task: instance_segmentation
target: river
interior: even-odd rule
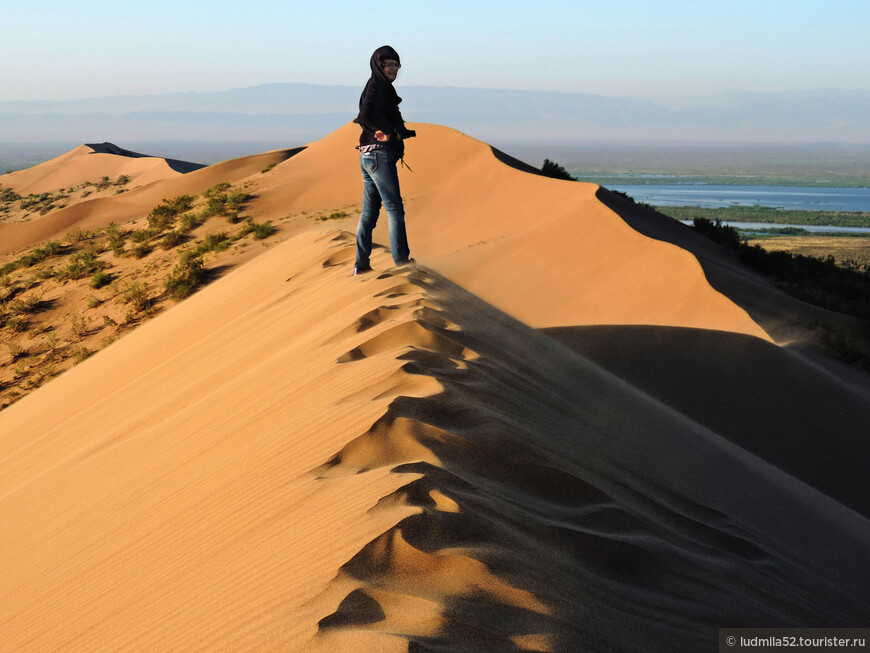
[[[870,212],[870,188],[807,187],[753,186],[712,185],[699,183],[666,185],[614,185],[607,188],[624,192],[639,202],[660,206],[698,206],[706,208],[722,208],[734,206],[761,206],[794,210],[823,211]]]

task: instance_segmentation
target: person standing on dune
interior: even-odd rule
[[[403,159],[405,139],[415,136],[417,132],[406,128],[398,106],[401,101],[393,86],[401,65],[398,53],[391,46],[382,46],[375,51],[370,60],[371,75],[360,97],[358,117],[354,120],[362,127],[359,144],[361,173],[363,178],[363,204],[356,233],[357,249],[354,276],[371,270],[372,233],[383,205],[387,213],[392,255],[397,266],[415,261],[410,256],[404,218],[404,209],[399,186],[397,162]]]

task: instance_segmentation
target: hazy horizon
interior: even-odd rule
[[[798,92],[816,88],[870,91],[867,79],[854,73],[870,67],[870,51],[866,46],[866,26],[870,21],[870,4],[859,0],[810,0],[780,8],[776,4],[741,0],[720,4],[665,0],[654,5],[637,0],[619,0],[609,3],[487,1],[472,3],[447,0],[436,8],[412,3],[379,16],[366,5],[345,0],[316,4],[268,0],[252,5],[216,0],[205,8],[200,2],[159,0],[125,7],[99,0],[70,4],[52,0],[36,0],[5,7],[0,100],[59,100],[116,95],[214,91],[280,81],[360,86],[366,79],[371,51],[387,42],[402,55],[401,85],[450,86],[586,93],[615,97],[672,98],[728,92]]]

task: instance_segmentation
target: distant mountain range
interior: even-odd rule
[[[583,141],[677,142],[870,143],[870,91],[822,91],[795,93],[736,93],[658,100],[608,97],[588,94],[398,85],[407,121],[446,124],[488,142]],[[293,83],[276,83],[219,92],[104,97],[64,101],[0,102],[0,142],[68,141],[77,142],[110,140],[116,142],[169,140],[202,141],[278,140],[295,143],[313,141],[355,118],[360,88],[353,86],[327,86]]]

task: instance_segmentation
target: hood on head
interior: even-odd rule
[[[370,60],[370,68],[374,77],[391,84],[392,83],[386,76],[381,65],[381,59],[393,59],[401,63],[398,53],[389,45],[384,45],[375,50]]]

